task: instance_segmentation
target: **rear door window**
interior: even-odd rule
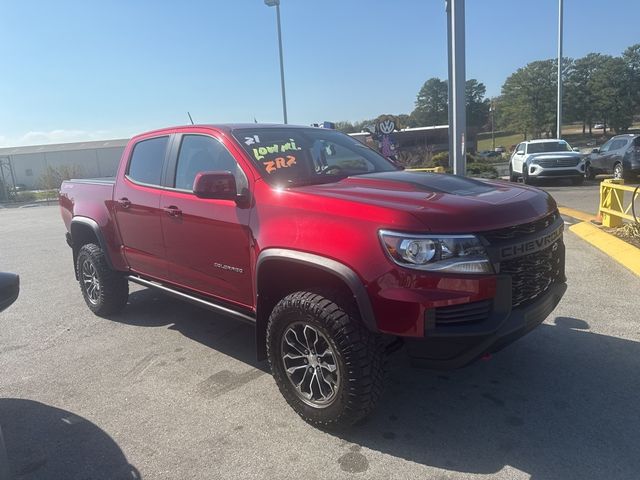
[[[162,172],[166,154],[169,137],[163,136],[140,141],[134,147],[129,164],[127,175],[130,179],[136,182],[151,185],[161,185]]]
[[[612,151],[614,150],[618,150],[626,146],[628,140],[624,139],[617,139],[612,142],[610,148],[608,149]]]

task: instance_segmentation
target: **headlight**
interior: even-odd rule
[[[493,273],[493,269],[483,246],[478,238],[473,235],[413,235],[385,230],[381,230],[379,234],[383,247],[392,260],[397,264],[405,267],[429,271],[439,271],[455,273]]]

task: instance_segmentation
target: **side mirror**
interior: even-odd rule
[[[11,273],[0,273],[0,312],[10,306],[17,298],[19,294],[19,276]]]
[[[593,149],[592,149],[591,153],[594,154],[599,153],[600,149],[599,148],[595,148]]]
[[[578,147],[573,147],[573,149],[571,149],[575,152],[578,152],[579,154],[580,150]]]
[[[197,174],[194,181],[193,190],[194,194],[199,198],[212,199],[236,200],[237,196],[236,180],[233,174],[227,171],[221,172],[201,172]]]
[[[521,155],[525,153],[524,150],[520,150],[516,151],[516,154]]]

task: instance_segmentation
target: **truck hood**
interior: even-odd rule
[[[303,193],[411,213],[422,224],[416,227],[442,233],[480,232],[525,223],[535,220],[556,209],[556,204],[550,195],[538,189],[497,181],[486,181],[450,175],[401,171],[393,171],[349,177],[334,183],[296,187],[291,189]]]

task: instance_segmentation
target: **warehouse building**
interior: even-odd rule
[[[0,148],[0,181],[9,186],[13,185],[27,189],[37,189],[41,178],[49,166],[57,169],[61,167],[75,167],[79,177],[86,178],[115,176],[119,161],[129,139],[111,140],[32,146],[5,148]]]

